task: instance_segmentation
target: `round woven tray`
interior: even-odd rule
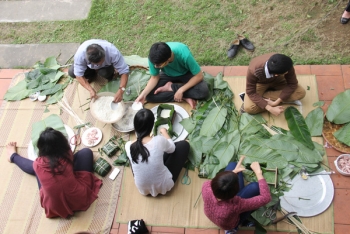
[[[340,129],[345,124],[335,124],[327,120],[326,115],[324,118],[323,130],[322,134],[323,136],[330,145],[332,145],[333,148],[341,152],[345,153],[350,154],[350,147],[340,142],[334,137],[333,133]]]

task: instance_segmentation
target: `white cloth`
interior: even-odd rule
[[[169,191],[175,185],[172,179],[172,175],[168,169],[164,164],[163,157],[164,152],[169,153],[173,153],[175,150],[175,144],[171,139],[167,139],[159,135],[152,138],[148,143],[143,145],[148,149],[149,153],[148,162],[141,162],[143,156],[139,155],[139,159],[137,164],[133,162],[131,156],[130,151],[131,141],[127,142],[125,146],[126,151],[131,164],[134,176],[135,184],[141,194],[146,195],[150,194],[154,197],[159,194],[164,194]]]

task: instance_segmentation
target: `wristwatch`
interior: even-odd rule
[[[125,87],[119,87],[119,89],[120,89],[124,92],[125,91]]]

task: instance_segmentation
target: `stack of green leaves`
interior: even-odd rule
[[[71,78],[66,80],[65,82],[61,82],[61,78],[63,77],[65,73],[59,70],[61,67],[57,62],[56,57],[48,57],[44,63],[39,62],[34,65],[34,70],[25,73],[25,79],[21,81],[16,85],[8,90],[3,98],[8,101],[16,101],[24,99],[28,97],[33,93],[40,92],[40,95],[51,95],[46,101],[46,105],[57,103],[63,96],[63,91],[71,81]]]

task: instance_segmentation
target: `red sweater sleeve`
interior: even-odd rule
[[[262,179],[258,181],[259,185],[260,195],[250,198],[246,199],[242,198],[239,197],[240,200],[238,204],[239,204],[240,208],[240,213],[247,211],[254,210],[255,210],[265,205],[271,201],[271,196],[268,185],[265,179]]]

